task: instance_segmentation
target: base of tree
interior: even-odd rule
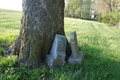
[[[46,55],[47,54],[49,54],[54,40],[54,38],[56,34],[65,35],[64,28],[64,0],[31,0],[23,0],[23,7],[21,23],[20,32],[18,37],[17,38],[10,47],[9,47],[7,52],[14,55],[18,55],[19,59],[19,63],[24,66],[29,65],[29,66],[31,65],[36,66],[40,65],[41,62],[44,62]],[[71,48],[69,42],[67,42],[66,58],[66,62],[67,61],[71,53]]]

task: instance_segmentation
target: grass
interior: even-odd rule
[[[83,71],[83,80],[115,80],[119,80],[120,78],[120,71],[119,73],[120,67],[120,48],[119,50],[120,44],[120,30],[113,27],[110,27],[102,23],[95,22],[91,21],[88,21],[76,19],[65,18],[65,26],[66,34],[69,40],[69,34],[74,31],[78,32],[77,33],[77,34],[79,49],[85,52],[83,64],[82,63]]]
[[[84,20],[69,18],[65,18],[65,29],[66,35],[69,41],[71,31],[72,32],[75,31],[77,32],[77,35],[79,50],[84,51],[84,59],[82,63],[83,64],[78,64],[75,66],[71,66],[67,65],[55,68],[51,68],[43,67],[42,66],[38,69],[32,69],[32,71],[29,67],[25,67],[17,66],[16,64],[17,58],[16,56],[0,57],[0,80],[24,80],[24,79],[31,80],[47,79],[54,80],[81,80],[79,79],[86,80],[120,80],[120,34],[120,29],[116,29],[118,28],[108,26],[105,24],[92,21],[88,21]],[[19,11],[15,11],[0,9],[0,46],[5,45],[10,46],[16,38],[19,33],[20,23],[21,16],[21,12]],[[3,48],[0,48],[0,52],[4,51]],[[81,71],[81,66],[82,68],[82,74]]]
[[[17,36],[19,32],[20,26],[21,12],[19,11],[14,11],[10,10],[0,9],[0,45],[1,46],[2,44],[2,46],[5,45],[3,46],[8,46],[12,44],[12,43],[15,39]],[[4,50],[1,50],[1,47],[0,48],[0,53],[1,52]]]

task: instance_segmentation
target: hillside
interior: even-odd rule
[[[120,48],[119,50],[120,44],[120,29],[117,29],[113,27],[107,26],[106,24],[90,21],[75,19],[69,18],[65,18],[65,28],[67,37],[69,38],[69,34],[74,31],[78,32],[77,33],[77,36],[79,45],[79,49],[85,52],[83,66],[82,64],[83,70],[83,75],[86,80],[99,80],[97,79],[104,80],[118,80],[120,79],[119,75],[120,75],[119,69],[120,71]]]
[[[43,72],[43,73],[51,75],[49,75],[51,79],[62,79],[69,80],[70,78],[74,80],[78,79],[82,77],[83,80],[120,80],[120,38],[120,29],[116,29],[118,28],[108,26],[105,24],[92,21],[89,21],[71,18],[65,18],[64,21],[66,35],[69,41],[71,31],[72,32],[75,31],[76,31],[77,35],[79,50],[84,51],[84,59],[82,64],[81,65],[73,66],[65,66],[58,68],[54,68],[50,69],[50,70],[45,68]],[[16,38],[19,33],[20,26],[21,12],[19,11],[15,11],[0,9],[0,46],[8,46],[12,44],[12,43]],[[11,75],[10,79],[15,79],[13,74],[6,73],[5,75],[2,70],[4,69],[6,70],[11,67],[8,67],[4,68],[5,65],[2,65],[5,63],[4,59],[9,62],[8,58],[0,57],[0,74],[1,79],[10,75]],[[17,70],[22,69],[24,73],[24,71],[27,70],[29,74],[27,75],[30,75],[31,74],[29,70],[29,69],[19,68]],[[78,72],[81,68],[82,66],[82,73],[80,77]],[[39,78],[34,78],[35,74],[28,78],[31,79],[37,79]],[[3,48],[0,47],[0,53],[3,52]],[[33,74],[38,71],[34,69]],[[21,74],[18,73],[18,75],[16,74],[17,76]],[[9,63],[6,64],[6,65],[7,66]],[[41,68],[39,71],[41,72]],[[16,60],[16,59],[17,58],[13,59]],[[52,70],[53,72],[50,71]]]

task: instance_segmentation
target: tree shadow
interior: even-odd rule
[[[86,44],[84,46],[80,46],[85,48],[82,48],[84,52],[84,59],[82,63],[83,73],[83,80],[99,80],[97,79],[104,80],[120,80],[120,76],[119,78],[120,72],[120,61],[119,61],[113,57],[111,58],[107,55],[106,57],[106,53],[102,52],[106,49],[102,48],[100,48],[94,47]]]

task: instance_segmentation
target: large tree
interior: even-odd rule
[[[51,49],[51,47],[53,43],[55,35],[58,34],[65,35],[64,28],[64,0],[23,0],[23,4],[22,5],[23,9],[22,13],[21,26],[19,35],[12,45],[8,48],[14,53],[12,54],[19,54],[19,59],[21,64],[24,65],[32,65],[36,66],[39,65],[40,62],[45,59],[46,54],[49,54]],[[69,56],[71,52],[70,49],[69,42],[67,45],[67,56]]]

